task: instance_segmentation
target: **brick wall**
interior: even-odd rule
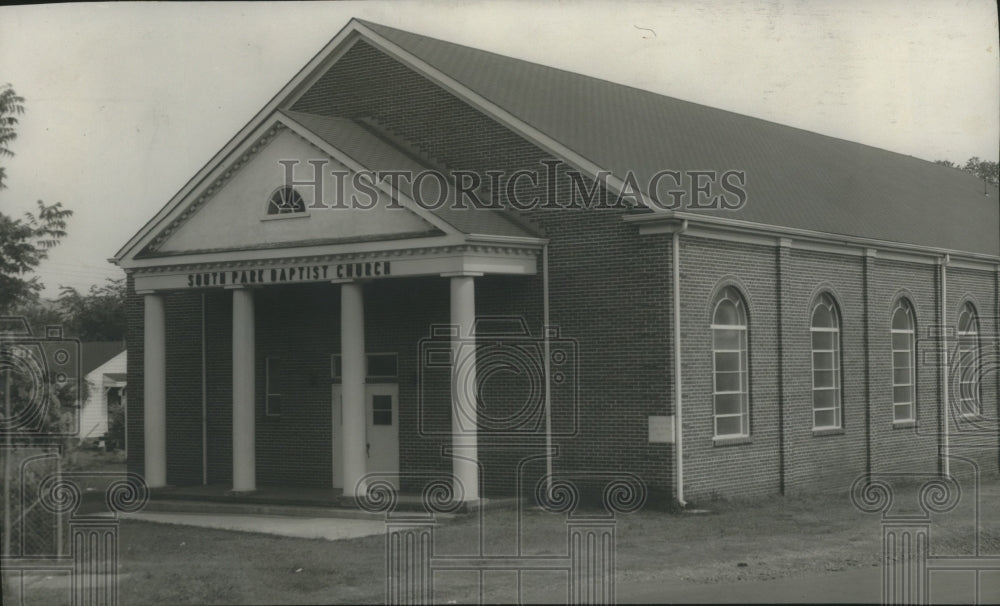
[[[845,486],[870,465],[873,470],[925,469],[936,465],[939,385],[935,369],[922,365],[918,371],[918,420],[915,427],[892,427],[888,318],[894,298],[905,292],[916,308],[918,329],[936,322],[936,267],[873,258],[681,237],[686,489],[689,499]],[[653,492],[672,493],[673,445],[648,443],[648,416],[673,414],[670,235],[641,236],[621,219],[626,210],[537,210],[522,214],[549,237],[550,319],[575,357],[569,383],[553,387],[555,470],[560,474],[633,472],[641,476]],[[258,302],[258,480],[322,485],[335,462],[330,448],[328,355],[339,350],[339,292],[329,286],[264,288]],[[370,119],[443,167],[472,170],[537,170],[547,154],[493,120],[362,42],[349,51],[293,108],[302,112]],[[425,376],[423,395],[418,390],[418,351],[432,324],[448,322],[448,284],[445,278],[379,280],[365,287],[367,351],[399,351],[400,455],[402,473],[450,471],[447,436],[432,435],[451,426],[447,378]],[[712,439],[710,304],[722,284],[737,285],[750,305],[751,439],[719,446]],[[206,294],[210,482],[227,482],[231,476],[231,369],[229,292]],[[813,433],[809,320],[813,299],[826,288],[836,298],[841,316],[843,431],[819,436]],[[527,461],[526,482],[532,484],[545,467],[540,435],[503,436],[496,432],[480,439],[486,496],[513,492],[519,463]],[[521,316],[536,338],[541,330],[541,277],[477,277],[477,314]],[[142,302],[129,283],[130,469],[141,471]],[[262,417],[263,355],[273,350],[295,362],[294,401],[302,408],[274,423]],[[189,400],[199,384],[191,366],[198,353],[182,336],[173,336],[168,355],[168,381],[184,383],[168,400],[168,426],[187,428],[194,409]],[[996,330],[997,274],[949,270],[949,323],[966,293],[976,300],[983,334]],[[528,402],[538,402],[523,379],[500,371],[485,384],[483,395],[496,419],[511,418]],[[201,473],[199,441],[168,464],[172,481],[187,481]],[[190,299],[169,297],[171,330],[190,335],[197,318]],[[997,380],[983,385],[990,415],[996,416]],[[558,178],[557,201],[567,202],[568,183],[563,173]],[[978,460],[996,465],[994,428],[991,454],[977,454]]]

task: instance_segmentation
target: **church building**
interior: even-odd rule
[[[377,482],[417,494],[430,478],[450,482],[454,501],[533,495],[548,479],[636,478],[651,495],[682,504],[712,498],[846,488],[862,474],[895,471],[948,473],[965,458],[994,473],[998,468],[1000,217],[997,188],[961,171],[915,158],[367,22],[353,19],[113,256],[128,282],[128,466],[153,488],[212,484],[240,494],[281,486],[327,489],[353,499]]]

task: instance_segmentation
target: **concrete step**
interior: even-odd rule
[[[153,497],[147,503],[143,510],[149,512],[262,515],[321,518],[341,518],[362,519],[379,521],[385,519],[384,514],[367,512],[356,508],[311,506],[307,505],[236,502],[223,502],[208,500],[198,500],[175,497],[171,498]]]

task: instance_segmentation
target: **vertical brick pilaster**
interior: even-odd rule
[[[777,250],[776,271],[776,325],[778,356],[778,442],[779,490],[780,494],[785,494],[785,460],[786,450],[785,427],[785,377],[786,357],[788,349],[785,345],[784,313],[786,284],[784,278],[788,268],[791,240],[781,237]]]
[[[863,308],[863,340],[865,352],[864,392],[865,402],[865,442],[866,446],[865,463],[865,474],[872,474],[872,383],[873,353],[871,345],[871,332],[874,324],[872,316],[872,305],[871,276],[877,250],[869,248],[865,250],[863,265],[863,282],[862,286]]]

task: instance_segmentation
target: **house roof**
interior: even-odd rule
[[[126,347],[124,341],[106,341],[102,342],[81,342],[81,370],[84,376],[124,351]]]
[[[701,214],[718,215],[756,223],[996,256],[1000,254],[1000,208],[997,189],[964,172],[893,152],[681,100],[360,20],[371,31],[586,159],[622,178],[631,170],[642,186],[659,170],[738,170],[746,172],[747,203],[739,210],[691,210]]]

